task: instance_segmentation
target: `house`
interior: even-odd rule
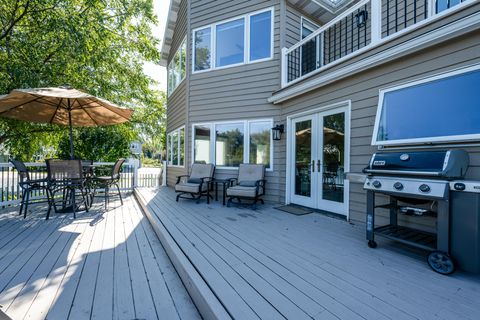
[[[458,99],[472,99],[475,85],[480,88],[480,0],[255,0],[247,1],[171,0],[160,63],[168,67],[167,131],[168,135],[168,185],[173,186],[177,175],[185,174],[193,162],[216,163],[216,177],[234,177],[240,162],[263,163],[267,166],[266,177],[268,181],[265,199],[281,203],[293,203],[334,213],[354,221],[365,221],[365,193],[360,179],[356,179],[378,148],[457,148],[466,148],[470,154],[470,166],[466,178],[480,179],[480,150],[478,141],[480,106],[477,99],[465,113],[452,104],[445,107],[440,94],[449,80],[457,79]],[[399,96],[409,104],[387,122],[384,110],[386,102],[396,104],[387,93],[401,93],[403,88],[420,88],[419,96]],[[279,141],[272,138],[273,127],[284,131]],[[411,123],[408,130],[395,131],[398,123]],[[428,126],[419,126],[426,118],[431,120]],[[432,226],[429,222],[424,222],[426,230]]]

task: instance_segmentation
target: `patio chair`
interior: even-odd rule
[[[176,196],[176,200],[178,203],[179,198],[190,199],[195,199],[199,203],[200,198],[203,196],[207,196],[207,201],[209,200],[210,196],[208,188],[209,186],[209,181],[211,181],[213,177],[215,168],[213,164],[205,164],[193,163],[191,169],[190,175],[182,175],[177,177],[177,181],[175,186],[175,190],[178,195]],[[189,195],[192,197],[185,197],[185,195]]]
[[[107,210],[110,198],[110,196],[118,195],[120,199],[121,204],[123,207],[123,201],[120,190],[119,185],[120,180],[121,176],[120,174],[122,166],[126,159],[118,159],[115,163],[112,169],[111,175],[107,176],[93,177],[92,181],[93,187],[93,192],[92,203],[97,193],[97,189],[104,189],[104,194],[105,210]],[[117,193],[111,193],[112,186],[117,189]]]
[[[19,215],[21,215],[23,210],[24,219],[26,217],[29,204],[47,202],[48,204],[47,219],[48,219],[52,205],[50,197],[47,178],[41,179],[31,179],[30,173],[25,165],[22,161],[14,160],[10,160],[10,161],[18,172],[19,178],[18,184],[22,192],[22,197]],[[43,191],[46,196],[46,200],[44,199],[36,200],[38,199],[29,199],[33,192],[41,192]]]
[[[49,187],[52,198],[52,202],[55,212],[58,212],[57,205],[60,201],[62,205],[62,210],[72,209],[74,218],[76,218],[76,212],[79,211],[82,204],[84,205],[84,209],[87,213],[90,206],[88,206],[86,182],[83,171],[81,160],[69,160],[50,159],[46,160],[47,166]],[[54,196],[61,191],[62,196],[59,200]],[[80,199],[76,198],[80,195]]]
[[[252,209],[255,210],[257,202],[259,201],[264,205],[264,201],[260,197],[265,194],[265,188],[266,180],[264,179],[265,173],[265,166],[260,164],[240,164],[237,178],[232,179],[233,186],[230,187],[225,191],[228,199],[227,205],[228,207],[233,203],[233,199],[237,199],[239,204],[243,198],[244,199],[253,200]]]

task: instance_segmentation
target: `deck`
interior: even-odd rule
[[[32,211],[25,220],[17,215],[17,206],[0,210],[0,309],[13,319],[159,319],[200,319],[199,314],[148,221],[143,216],[134,198],[130,196],[125,199],[124,206],[118,206],[120,202],[110,203],[117,208],[104,212],[101,202],[88,213],[77,213],[77,219],[73,220],[72,215],[56,215],[48,221],[44,220],[45,212],[40,206],[29,207]]]
[[[480,319],[480,277],[458,272],[451,276],[437,275],[427,266],[424,254],[380,239],[378,249],[369,249],[366,244],[364,226],[314,213],[302,216],[296,216],[276,210],[270,205],[261,206],[256,212],[248,209],[222,207],[220,202],[197,204],[193,201],[184,200],[176,203],[172,189],[136,189],[136,195],[157,232],[161,232],[160,238],[165,248],[176,268],[190,270],[189,274],[179,273],[189,278],[191,295],[203,315],[223,318],[250,319],[395,319]]]

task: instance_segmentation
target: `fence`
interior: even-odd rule
[[[162,184],[161,177],[161,169],[154,173],[150,170],[145,172],[135,164],[125,163],[122,167],[120,182],[120,191],[127,192],[132,190],[136,187],[158,187]],[[1,206],[19,203],[21,201],[22,193],[18,184],[19,178],[16,170],[11,163],[0,163],[0,204]],[[43,179],[47,178],[46,163],[25,163],[29,170],[31,179]],[[95,162],[96,175],[109,175],[114,164],[109,162]],[[38,198],[46,196],[42,190],[37,190],[30,195],[34,198]]]

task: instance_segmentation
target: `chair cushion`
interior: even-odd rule
[[[175,186],[175,191],[180,192],[195,193],[199,193],[200,191],[200,184],[192,183],[187,183],[180,183],[176,185]],[[202,187],[202,191],[206,191],[207,189],[207,184],[203,184]]]
[[[250,181],[246,180],[244,181],[239,181],[238,185],[240,186],[249,187],[255,187],[256,185],[256,181]]]
[[[198,178],[190,178],[186,181],[189,183],[198,184],[202,183],[202,179]]]
[[[264,165],[258,164],[240,164],[239,169],[239,173],[238,178],[239,184],[243,182],[254,181],[256,181],[264,179],[264,174],[265,170]]]
[[[207,177],[211,178],[213,177],[214,169],[214,165],[212,164],[205,164],[193,163],[192,166],[190,175],[189,179],[198,179]]]
[[[227,196],[237,197],[241,197],[254,198],[256,194],[256,187],[250,187],[240,186],[239,185],[232,187],[228,188],[226,192]]]

